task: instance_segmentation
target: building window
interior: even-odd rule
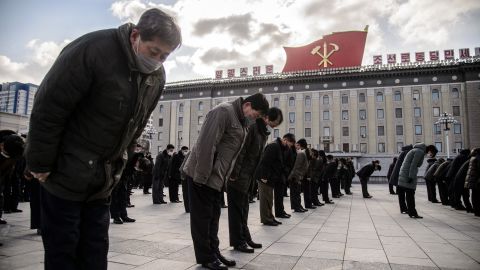
[[[179,145],[182,144],[183,136],[183,132],[182,131],[178,131],[178,139]]]
[[[305,128],[305,137],[311,137],[311,128]]]
[[[459,98],[459,92],[457,88],[452,88],[451,94],[452,92],[452,98]]]
[[[377,128],[377,132],[378,136],[383,136],[385,135],[384,130],[384,126],[378,126]]]
[[[157,140],[159,141],[163,139],[163,133],[162,132],[158,132],[157,135]]]
[[[310,107],[311,105],[311,97],[310,96],[306,96],[305,99],[305,105],[306,107]]]
[[[163,127],[163,118],[159,118],[159,127]]]
[[[384,153],[385,151],[385,143],[378,143],[378,152],[380,153]]]
[[[401,92],[399,91],[395,91],[394,96],[394,101],[401,101]]]
[[[343,146],[343,152],[348,153],[349,151],[349,143],[344,143]]]
[[[349,118],[348,114],[348,110],[343,110],[342,113],[342,120],[348,120]]]
[[[157,155],[161,153],[162,153],[163,149],[162,151],[162,146],[160,145],[158,146],[157,147]]]
[[[384,100],[384,98],[383,93],[379,92],[376,94],[376,101],[379,102],[383,102]]]
[[[164,105],[159,105],[159,113],[162,114],[164,110]]]
[[[349,128],[347,127],[343,127],[342,130],[342,135],[345,136],[349,136]]]
[[[439,117],[440,115],[440,108],[438,107],[433,107],[433,116],[435,117]]]
[[[294,97],[290,97],[289,100],[289,105],[290,107],[294,107],[295,105],[295,98]]]
[[[204,122],[204,117],[202,116],[198,116],[198,125],[202,125]]]
[[[203,111],[204,109],[204,103],[200,101],[198,104],[198,111]]]
[[[307,122],[311,122],[311,112],[305,112],[305,121]]]
[[[416,99],[416,101],[420,100],[420,94],[418,90],[414,90],[413,94],[413,98],[414,102]]]
[[[454,124],[454,134],[461,134],[461,124]]]
[[[360,126],[360,135],[362,138],[366,138],[367,134],[367,130],[366,126]]]
[[[294,134],[295,134],[295,128],[289,128],[289,133]]]
[[[460,107],[458,106],[453,106],[452,109],[452,115],[455,116],[460,116]]]
[[[367,144],[365,143],[360,143],[360,152],[363,153],[367,153]]]
[[[435,101],[439,101],[440,97],[439,91],[437,89],[433,89],[432,92],[432,101],[437,102]]]
[[[403,113],[402,108],[396,108],[395,110],[395,114],[396,118],[403,118]]]
[[[414,110],[414,117],[421,117],[421,108],[419,107],[415,107]]]
[[[329,111],[323,111],[323,120],[330,120],[330,115]]]
[[[180,103],[178,109],[179,112],[184,112],[184,104],[182,103]]]
[[[458,154],[459,151],[458,150],[462,149],[463,147],[462,142],[455,142],[455,149],[457,149],[456,153],[457,152]]]
[[[442,142],[435,142],[435,146],[439,152],[443,152],[442,147]]]
[[[279,98],[274,98],[273,103],[273,107],[277,107],[278,108],[280,104],[279,103]]]
[[[366,110],[362,109],[360,110],[359,111],[359,116],[360,120],[365,120],[367,117]]]
[[[415,125],[415,135],[422,135],[422,126],[420,125]]]
[[[348,104],[348,96],[346,95],[342,95],[341,100],[343,105],[344,104]]]
[[[439,124],[434,124],[434,134],[436,135],[440,135],[441,133],[441,125]]]
[[[295,113],[293,112],[289,112],[289,123],[295,123]]]
[[[323,98],[323,103],[324,105],[328,105],[329,103],[329,96],[328,95],[324,95]]]
[[[324,130],[323,135],[326,136],[330,136],[330,128],[328,127],[324,127],[323,132]]]
[[[397,125],[396,128],[396,135],[403,135],[403,126],[401,125]]]
[[[364,103],[365,101],[365,94],[364,93],[360,93],[359,96],[359,101],[360,103]]]
[[[404,143],[402,142],[397,142],[397,151],[398,153],[401,152],[404,145]]]
[[[384,119],[384,110],[382,109],[377,109],[377,119]]]
[[[274,129],[274,133],[273,134],[274,138],[276,138],[280,137],[279,130],[280,129]]]
[[[178,120],[178,126],[183,126],[183,117],[179,117]]]

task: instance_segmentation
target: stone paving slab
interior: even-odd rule
[[[335,204],[323,206],[305,213],[292,213],[291,219],[280,219],[284,223],[277,227],[262,226],[260,222],[258,201],[250,205],[249,224],[251,233],[255,241],[263,244],[263,248],[252,254],[237,253],[229,245],[227,210],[222,208],[219,235],[223,255],[236,259],[238,269],[342,269],[381,269],[400,270],[463,269],[480,269],[480,218],[448,207],[427,202],[425,186],[419,186],[416,195],[417,210],[425,219],[415,220],[399,213],[397,197],[389,194],[387,185],[370,185],[369,189],[374,198],[368,200],[361,198],[360,185],[354,184],[353,195],[335,199]],[[109,269],[202,269],[196,262],[190,233],[190,221],[181,204],[153,205],[150,196],[142,194],[141,190],[136,190],[130,200],[137,206],[128,209],[129,215],[138,222],[123,225],[111,224],[109,232],[110,236]],[[4,244],[0,249],[0,269],[43,269],[43,247],[40,236],[36,235],[36,231],[29,229],[29,205],[21,202],[20,207],[25,212],[4,215],[8,225],[0,225],[0,242]],[[285,198],[285,207],[289,209],[289,199]]]

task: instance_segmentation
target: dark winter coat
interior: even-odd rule
[[[387,180],[389,180],[390,179],[394,168],[396,163],[396,162],[397,161],[393,162],[389,165],[389,168],[387,174]]]
[[[434,165],[437,160],[436,158],[428,158],[427,161],[427,165],[424,172],[424,177],[426,180],[426,176],[428,171],[430,167]]]
[[[258,165],[268,137],[270,134],[265,123],[262,119],[258,119],[255,123],[249,126],[245,144],[240,153],[228,182],[227,183],[227,189],[232,188],[244,194],[248,193],[253,181],[255,171]]]
[[[169,155],[167,150],[164,150],[161,154],[157,155],[154,166],[153,173],[153,180],[156,181],[165,181],[167,180],[169,167],[170,166],[171,156]]]
[[[434,175],[440,165],[445,162],[444,159],[439,159],[435,161],[433,165],[430,166],[426,172],[424,177],[426,181],[428,181],[432,182],[436,181]]]
[[[459,155],[456,156],[452,162],[452,164],[449,169],[446,175],[446,179],[448,183],[455,180],[456,173],[460,170],[460,168],[469,158],[470,151],[465,149],[460,151]]]
[[[338,164],[334,161],[333,161],[326,163],[324,170],[323,169],[322,181],[330,181],[330,179],[335,179],[336,175],[337,168]]]
[[[182,150],[181,150],[172,156],[169,168],[169,184],[179,185],[181,182],[180,168],[183,162],[185,157]]]
[[[296,157],[294,166],[288,177],[288,181],[291,182],[295,182],[300,183],[303,179],[307,173],[308,171],[309,162],[307,156],[305,152],[305,150],[301,151],[298,151]]]
[[[373,163],[369,163],[363,167],[356,173],[359,177],[361,179],[367,179],[374,173],[375,169],[375,167]]]
[[[406,188],[415,190],[417,185],[418,169],[423,163],[424,158],[426,149],[426,145],[423,143],[418,143],[420,144],[415,144],[414,148],[408,153],[405,158],[400,169],[399,177],[398,182],[398,186]]]
[[[456,190],[463,190],[465,183],[465,181],[467,174],[469,166],[469,160],[468,160],[464,162],[457,173],[456,173],[454,181],[455,189]]]
[[[311,168],[310,174],[311,180],[315,183],[319,183],[321,179],[323,168],[324,170],[324,165],[323,160],[322,158],[318,158],[310,161],[310,170]]]
[[[476,155],[476,156],[471,157],[469,161],[469,167],[465,181],[465,187],[472,189],[480,189],[480,155]]]
[[[436,182],[441,182],[445,183],[447,182],[446,177],[446,175],[452,163],[452,160],[447,160],[438,166],[438,167],[434,174],[434,178]]]
[[[126,148],[141,135],[151,113],[157,105],[165,84],[165,73],[163,67],[151,74],[143,74],[138,71],[135,57],[130,40],[130,34],[133,28],[133,24],[125,24],[116,29],[101,30],[84,35],[67,45],[62,51],[40,85],[36,95],[30,120],[30,125],[26,152],[27,166],[31,171],[39,173],[51,172],[43,187],[56,196],[71,201],[89,201],[108,198],[113,188],[119,180],[127,159]]]
[[[261,158],[259,164],[255,173],[255,180],[267,180],[266,184],[273,187],[276,182],[282,182],[286,181],[284,171],[285,173],[285,155],[286,147],[282,143],[281,139],[277,138],[276,140],[270,143],[266,146]]]
[[[402,152],[401,152],[395,165],[391,176],[389,179],[389,184],[396,186],[398,185],[398,179],[401,166],[405,158],[405,157],[410,150],[413,149],[413,145],[407,145],[401,148]]]

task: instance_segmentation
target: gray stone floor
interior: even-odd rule
[[[253,254],[244,254],[233,251],[228,245],[228,224],[226,211],[222,212],[219,236],[221,240],[221,248],[226,256],[236,259],[238,268],[245,269],[391,269],[395,270],[412,269],[480,269],[480,219],[464,212],[455,211],[448,207],[426,202],[426,186],[419,186],[416,197],[418,213],[425,218],[421,220],[415,220],[399,213],[396,196],[389,195],[387,185],[370,185],[370,192],[375,198],[365,201],[360,195],[360,187],[357,183],[353,188],[354,195],[335,200],[335,204],[321,207],[303,214],[293,213],[290,219],[282,219],[284,224],[277,227],[262,226],[259,221],[258,202],[251,204],[249,225],[255,241],[262,243],[264,247]],[[129,209],[129,215],[137,219],[137,223],[120,225],[110,224],[110,238],[109,269],[201,269],[196,264],[190,235],[189,216],[183,212],[183,204],[152,205],[150,196],[144,195],[137,189],[131,200],[137,207]],[[25,212],[18,214],[5,214],[8,225],[0,225],[0,240],[4,245],[0,250],[0,269],[43,269],[43,249],[40,237],[29,229],[29,205],[24,203],[19,206]],[[284,204],[289,206],[288,197]]]

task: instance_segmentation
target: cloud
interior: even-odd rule
[[[20,63],[14,62],[6,56],[0,54],[0,83],[12,81],[30,82],[34,79],[28,75],[29,73],[25,71],[29,64],[25,63]]]
[[[36,39],[29,41],[26,47],[33,51],[33,61],[42,67],[50,67],[58,56],[61,51],[67,44],[71,42],[70,40],[65,40],[61,43],[58,44],[52,41],[40,42]]]

